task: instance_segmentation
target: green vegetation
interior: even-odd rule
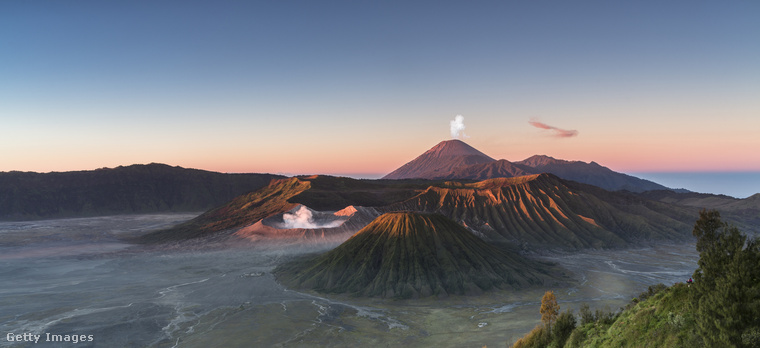
[[[689,289],[687,285],[680,283],[668,288],[663,285],[652,287],[633,301],[621,313],[614,313],[597,310],[596,314],[591,314],[587,306],[581,309],[581,325],[572,332],[564,347],[674,347],[699,346],[699,339],[693,332],[694,318],[690,311]]]
[[[700,253],[699,267],[694,274],[694,287],[691,298],[695,306],[696,327],[706,346],[747,346],[758,342],[760,327],[760,244],[757,240],[749,239],[736,228],[723,223],[717,211],[702,211],[694,229],[694,235],[698,238],[697,249]]]
[[[760,347],[760,247],[757,241],[746,237],[735,228],[722,222],[717,211],[702,211],[692,233],[698,238],[697,249],[700,253],[699,268],[694,272],[694,284],[677,283],[669,288],[661,284],[653,286],[637,297],[620,313],[612,313],[598,310],[593,314],[587,305],[581,308],[579,315],[580,324],[573,329],[564,342],[563,330],[556,329],[562,319],[561,314],[553,326],[545,322],[515,343],[513,347],[738,347]],[[565,319],[564,328],[570,327],[569,319]]]
[[[576,319],[570,310],[559,314],[560,307],[554,294],[553,291],[547,291],[543,296],[540,310],[542,323],[537,326],[524,337],[513,344],[512,348],[545,347],[563,347],[576,326]]]

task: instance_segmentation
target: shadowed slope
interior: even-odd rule
[[[42,173],[26,172],[0,172],[0,220],[20,220],[31,219],[153,213],[166,212],[198,212],[223,204],[239,195],[265,187],[273,179],[284,178],[278,175],[262,174],[227,174],[153,163],[149,164],[84,171]]]
[[[460,222],[493,240],[510,241],[557,248],[618,247],[649,240],[689,238],[691,214],[688,210],[653,201],[642,199],[631,194],[606,191],[593,186],[566,181],[550,174],[538,174],[524,177],[494,179],[468,184],[452,182],[441,187],[433,186],[411,199],[388,206],[386,211],[401,210],[436,212]]]
[[[275,272],[279,280],[291,286],[314,289],[321,292],[348,293],[363,296],[396,297],[404,298],[454,294],[477,294],[493,288],[518,288],[542,284],[549,278],[549,266],[494,247],[475,236],[460,225],[438,214],[425,214],[406,212],[395,212],[382,215],[335,249],[314,259],[297,261],[280,266]]]
[[[274,181],[264,188],[254,192],[239,196],[223,206],[211,210],[187,222],[166,230],[159,231],[148,234],[140,238],[140,242],[160,242],[195,238],[212,233],[241,227],[255,222],[271,215],[291,210],[297,204],[287,201],[292,197],[310,188],[310,182],[298,180],[297,178],[289,178]]]

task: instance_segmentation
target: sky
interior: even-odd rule
[[[461,114],[464,141],[492,157],[518,161],[539,153],[567,160],[594,161],[620,172],[760,172],[760,1],[604,1],[8,1],[0,2],[0,171],[68,171],[153,162],[224,172],[260,172],[294,174],[348,174],[371,177],[390,172],[441,141],[451,139],[450,123]]]

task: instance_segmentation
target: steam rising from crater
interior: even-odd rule
[[[451,137],[454,138],[459,138],[459,133],[461,132],[462,139],[463,138],[467,138],[467,137],[464,133],[465,126],[463,122],[464,118],[462,115],[457,115],[454,120],[450,121],[450,127]]]
[[[324,221],[326,219],[318,219],[323,221],[315,221],[313,213],[310,209],[302,205],[294,212],[290,212],[282,214],[283,224],[281,228],[294,229],[306,229],[329,228],[339,227],[344,221],[343,219]]]

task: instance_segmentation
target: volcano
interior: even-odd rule
[[[448,181],[444,182],[380,180],[376,181],[322,176],[301,177],[276,180],[260,190],[243,195],[222,206],[211,210],[187,222],[165,230],[157,231],[142,236],[138,242],[150,243],[176,241],[225,234],[260,242],[266,241],[340,244],[381,214],[396,211],[412,211],[441,214],[453,220],[491,242],[510,243],[528,249],[560,249],[609,248],[648,243],[657,240],[682,240],[691,236],[694,208],[655,201],[627,192],[612,192],[593,186],[565,180],[551,174],[544,173],[510,178],[497,178],[474,182]],[[285,225],[285,220],[301,210],[308,212],[316,226]]]
[[[457,168],[470,165],[494,162],[495,160],[467,144],[459,140],[455,139],[441,142],[413,160],[405,164],[401,167],[383,177],[383,179],[401,179],[424,178],[428,179],[433,178],[445,177],[448,173]]]
[[[497,161],[460,140],[449,140],[440,143],[413,160],[385,176],[383,179],[405,179],[458,180],[462,179],[473,180],[483,180],[502,177],[512,177],[545,173],[550,173],[564,179],[588,184],[612,191],[626,190],[633,192],[642,192],[652,190],[667,190],[668,188],[656,183],[611,170],[594,162],[588,163],[580,161],[569,161],[558,159],[543,155],[536,155],[518,162],[512,162],[502,159]]]
[[[253,241],[273,245],[300,244],[313,246],[319,244],[329,244],[336,245],[343,242],[370,222],[380,214],[373,208],[357,206],[350,206],[335,212],[324,212],[312,210],[306,206],[299,204],[288,212],[272,215],[253,224],[237,230],[233,235]],[[306,221],[289,222],[288,216],[307,217]]]
[[[274,271],[279,280],[290,286],[313,289],[320,292],[335,293],[347,293],[360,296],[395,298],[414,298],[431,296],[472,295],[493,289],[516,289],[543,284],[550,279],[554,266],[525,258],[516,253],[497,248],[485,242],[457,223],[441,215],[409,212],[392,212],[380,216],[335,249],[316,258],[297,261],[280,266]]]

